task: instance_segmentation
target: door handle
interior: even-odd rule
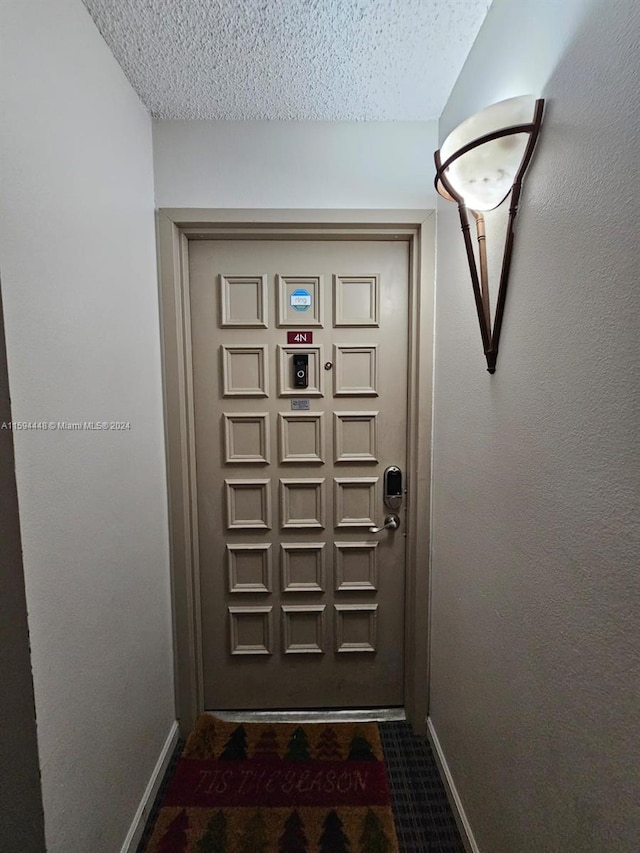
[[[392,513],[385,516],[384,525],[380,527],[376,527],[374,526],[369,528],[369,532],[376,534],[381,532],[386,529],[395,530],[399,528],[400,524],[400,519],[398,515]]]

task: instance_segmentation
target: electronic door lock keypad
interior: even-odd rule
[[[297,353],[293,355],[293,386],[297,388],[308,388],[308,362],[309,358],[308,354],[302,353]]]
[[[402,473],[400,468],[396,466],[388,466],[385,471],[383,476],[384,488],[384,503],[388,508],[397,510],[401,506],[403,497],[403,492]]]

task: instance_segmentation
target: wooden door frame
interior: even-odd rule
[[[407,491],[407,564],[405,598],[405,715],[417,733],[425,733],[428,708],[429,662],[430,509],[432,423],[435,211],[426,210],[182,209],[160,209],[157,214],[158,253],[171,567],[176,715],[183,735],[189,732],[198,714],[204,711],[198,553],[198,514],[195,469],[195,444],[188,267],[189,240],[203,239],[289,239],[400,240],[409,244],[410,261]]]

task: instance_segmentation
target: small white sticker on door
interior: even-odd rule
[[[310,399],[295,398],[291,400],[291,410],[310,410]]]

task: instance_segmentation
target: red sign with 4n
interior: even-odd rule
[[[313,343],[313,331],[287,331],[287,344],[303,344],[308,345]]]

